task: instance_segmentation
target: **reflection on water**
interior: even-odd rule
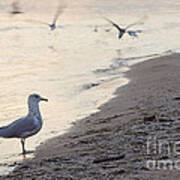
[[[179,8],[179,2],[175,0],[171,1],[171,9],[168,5],[168,1],[158,1],[157,3],[161,5],[161,9],[157,9],[152,0],[147,2],[134,0],[121,2],[118,0],[106,1],[102,0],[96,1],[69,1],[67,8],[60,18],[59,25],[56,31],[52,32],[47,27],[40,24],[32,24],[26,21],[26,19],[44,20],[51,23],[53,12],[56,8],[49,0],[38,1],[30,0],[22,0],[20,4],[25,14],[11,17],[7,14],[8,6],[7,1],[3,0],[0,4],[2,11],[0,18],[0,34],[1,38],[0,45],[1,49],[0,54],[0,79],[1,83],[0,90],[0,126],[5,125],[18,118],[26,115],[27,111],[27,98],[30,93],[38,93],[49,99],[49,102],[40,104],[40,107],[44,121],[43,129],[35,136],[27,139],[27,149],[33,150],[47,139],[66,132],[71,125],[73,121],[77,120],[97,111],[99,106],[111,98],[116,88],[127,83],[127,79],[123,77],[123,73],[128,70],[130,65],[157,56],[179,51],[180,26],[175,26],[180,23],[179,17],[177,16]],[[19,140],[15,139],[0,139],[0,173],[5,173],[24,158],[19,154],[21,151],[21,146]],[[126,25],[134,22],[145,15],[148,17],[143,24],[136,27],[142,29],[143,33],[137,38],[132,38],[125,35],[121,41],[117,37],[117,31],[99,16],[103,14],[114,20],[120,24]],[[99,31],[94,31],[95,26]],[[111,29],[107,33],[106,29]]]

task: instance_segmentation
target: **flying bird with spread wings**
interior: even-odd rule
[[[109,22],[111,24],[119,31],[118,38],[121,39],[125,33],[128,33],[130,36],[137,37],[139,32],[140,33],[143,31],[141,30],[128,30],[129,28],[138,24],[141,24],[139,22],[135,23],[129,25],[124,28],[122,28],[117,24],[111,20],[107,18],[104,19]]]
[[[50,30],[55,30],[57,26],[56,25],[58,19],[60,15],[61,14],[62,14],[65,7],[65,5],[61,5],[61,3],[57,8],[57,9],[54,16],[52,23],[49,23],[41,21],[27,19],[26,21],[29,22],[42,24],[47,25],[50,27]]]
[[[60,15],[63,11],[65,7],[60,5],[59,5],[54,17],[52,24],[48,24],[51,30],[55,30],[56,28],[56,23]]]
[[[15,15],[16,14],[22,14],[23,13],[20,9],[20,7],[19,2],[15,1],[12,3],[12,11],[10,13]]]

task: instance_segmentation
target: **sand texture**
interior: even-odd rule
[[[57,137],[48,141],[37,149],[34,159],[25,161],[21,164],[11,173],[7,176],[0,179],[142,179],[178,179],[180,173],[176,168],[164,170],[163,168],[152,170],[147,168],[146,164],[147,160],[157,160],[168,159],[176,162],[179,157],[177,153],[163,151],[159,154],[150,149],[148,155],[147,148],[147,139],[155,137],[159,140],[164,140],[173,143],[177,142],[179,138],[180,124],[180,101],[175,98],[180,96],[180,54],[174,54],[169,56],[153,59],[133,66],[131,70],[125,75],[131,80],[129,84],[120,88],[116,92],[117,96],[107,103],[100,107],[100,112],[93,114],[86,118],[77,122],[65,135]]]

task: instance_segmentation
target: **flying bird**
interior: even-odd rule
[[[21,14],[24,13],[20,10],[19,3],[15,1],[12,3],[12,11],[9,13],[14,14]]]
[[[56,12],[52,23],[50,24],[48,24],[51,30],[55,30],[56,28],[56,23],[61,13],[63,12],[64,8],[63,6],[59,5]]]
[[[142,32],[142,30],[128,30],[129,28],[138,24],[139,24],[139,22],[135,23],[129,25],[124,28],[122,28],[117,24],[111,20],[107,18],[104,19],[109,22],[111,24],[117,29],[118,29],[119,32],[118,37],[120,40],[122,38],[125,33],[127,33],[131,36],[137,37],[139,35],[137,34]]]
[[[52,23],[49,23],[41,21],[33,20],[29,20],[29,19],[25,21],[36,23],[47,25],[50,27],[50,30],[55,30],[56,28],[56,24],[59,17],[62,12],[63,14],[63,11],[65,7],[65,5],[62,5],[60,4],[57,9],[54,16]]]
[[[48,99],[44,98],[37,94],[30,94],[28,98],[28,113],[25,117],[18,119],[6,126],[0,127],[0,137],[7,138],[20,138],[21,140],[22,150],[22,154],[26,154],[28,151],[25,150],[25,139],[38,133],[42,127],[42,119],[41,114],[39,108],[39,102],[42,101],[48,101]]]

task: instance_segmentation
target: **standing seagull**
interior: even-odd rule
[[[122,36],[126,33],[127,33],[131,36],[137,37],[138,36],[137,33],[141,33],[143,31],[139,30],[134,31],[130,30],[126,30],[133,26],[139,24],[138,22],[136,23],[131,24],[126,27],[127,28],[122,28],[118,25],[109,19],[105,18],[105,20],[106,20],[110,23],[116,28],[118,29],[119,33],[118,37],[119,39],[123,37]]]
[[[19,138],[21,139],[22,149],[22,154],[26,154],[27,152],[25,149],[25,139],[29,137],[34,135],[39,132],[42,127],[42,120],[39,108],[39,102],[42,101],[48,101],[48,99],[42,98],[40,95],[36,94],[30,94],[28,98],[28,112],[27,116],[19,119],[6,126],[1,127],[0,130],[0,137],[9,138]]]

